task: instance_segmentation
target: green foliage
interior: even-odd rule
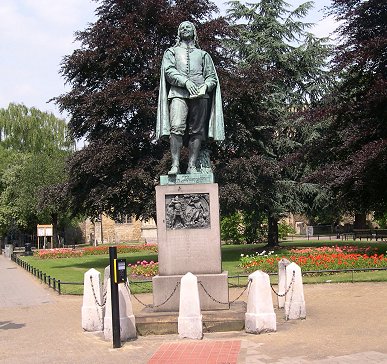
[[[65,121],[56,117],[50,113],[43,112],[35,108],[29,108],[22,104],[18,104],[10,103],[7,109],[0,109],[0,143],[5,149],[10,150],[19,151],[25,153],[54,153],[58,150],[70,150],[73,144],[68,135],[68,130]]]
[[[330,12],[341,22],[337,32],[339,42],[332,62],[338,79],[337,83],[313,119],[326,124],[319,140],[304,150],[309,156],[310,162],[314,167],[313,180],[324,184],[334,192],[337,204],[342,208],[357,214],[363,214],[368,211],[384,212],[387,201],[387,189],[385,188],[387,176],[387,75],[386,71],[387,63],[386,51],[387,43],[387,7],[385,1],[373,0],[332,0]]]
[[[43,197],[47,200],[49,186],[59,186],[66,180],[65,161],[71,153],[72,143],[68,137],[67,126],[65,122],[51,114],[45,113],[33,108],[28,108],[23,105],[10,104],[7,109],[0,109],[0,235],[4,235],[11,229],[19,229],[30,233],[36,230],[36,223],[57,223],[57,216],[61,211],[63,218],[66,214],[66,201],[59,192],[57,197],[62,201],[60,206],[42,202]],[[53,222],[53,214],[56,217]]]
[[[387,212],[383,213],[380,213],[375,215],[375,221],[379,224],[380,228],[385,229],[387,229]]]
[[[283,0],[263,0],[256,3],[243,3],[239,1],[231,1],[228,16],[233,25],[234,36],[227,40],[227,46],[232,48],[236,70],[224,95],[227,137],[220,155],[218,166],[219,176],[218,181],[221,189],[222,211],[229,213],[239,209],[253,213],[262,212],[268,217],[268,243],[275,246],[278,242],[277,223],[283,214],[289,212],[305,212],[321,193],[318,184],[306,183],[303,178],[308,172],[308,166],[302,159],[302,148],[308,140],[316,138],[313,125],[304,117],[308,110],[320,102],[330,83],[330,76],[326,69],[330,49],[325,40],[317,38],[306,31],[310,25],[301,21],[312,5],[309,1],[292,11],[288,10],[288,6]]]
[[[221,240],[229,244],[238,244],[243,243],[244,239],[244,232],[245,228],[243,222],[243,217],[242,213],[238,211],[228,216],[223,216],[220,223],[221,229]]]
[[[294,228],[288,224],[284,222],[280,222],[278,225],[278,238],[281,240],[286,240],[286,237],[292,234],[295,234],[296,232]]]
[[[267,239],[267,220],[264,216],[253,213],[249,213],[242,211],[238,211],[232,214],[221,218],[221,240],[229,244],[235,244],[248,243],[250,244],[265,240]]]

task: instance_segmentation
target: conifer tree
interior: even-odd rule
[[[387,194],[386,184],[387,174],[387,23],[387,5],[386,1],[370,0],[333,0],[330,10],[342,24],[338,29],[339,43],[333,60],[334,70],[338,77],[338,82],[318,114],[318,120],[326,120],[326,126],[323,130],[323,136],[309,151],[309,158],[313,163],[316,170],[311,179],[323,183],[334,191],[336,197],[337,205],[361,218],[355,222],[355,227],[365,228],[365,213],[371,211],[382,213],[386,212]]]
[[[313,126],[301,116],[310,108],[317,104],[327,89],[330,78],[325,68],[329,49],[325,39],[318,39],[307,31],[310,25],[301,21],[312,6],[312,2],[306,2],[291,12],[283,0],[262,0],[253,4],[245,4],[236,0],[230,2],[229,19],[233,22],[235,36],[227,42],[232,51],[236,71],[224,96],[227,138],[218,162],[220,189],[224,211],[232,213],[236,208],[250,213],[250,220],[258,226],[262,211],[267,216],[269,233],[268,240],[269,245],[278,245],[278,222],[283,213],[305,211],[307,203],[311,203],[322,192],[316,184],[301,183],[302,176],[306,173],[307,167],[300,158],[302,147],[307,140],[313,137]]]

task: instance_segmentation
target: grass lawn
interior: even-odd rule
[[[55,278],[61,280],[61,282],[83,282],[84,273],[91,268],[97,269],[103,275],[105,267],[109,265],[109,255],[95,255],[72,258],[48,259],[39,259],[35,257],[28,256],[20,257],[34,267]],[[261,244],[253,244],[249,245],[222,245],[222,269],[228,271],[230,276],[247,275],[239,265],[239,261],[241,254],[254,254],[268,248]],[[328,241],[318,240],[305,240],[301,241],[287,241],[281,242],[280,247],[276,250],[276,254],[280,255],[285,253],[289,249],[299,247],[315,247],[339,245],[355,245],[361,247],[366,247],[370,246],[378,249],[378,254],[386,254],[387,246],[387,242],[361,241],[362,242],[350,240],[346,241],[336,240]],[[305,275],[303,279],[304,283],[344,282],[359,281],[387,281],[387,271],[374,271],[372,272],[338,273],[333,274],[313,275]],[[157,261],[157,254],[149,251],[142,251],[142,252],[119,254],[119,258],[125,258],[128,263],[135,264],[138,260]],[[150,292],[152,288],[150,283],[134,283],[130,285],[133,293]],[[84,287],[77,285],[62,285],[62,293],[67,294],[82,294]],[[247,277],[229,278],[230,285],[245,285],[247,281]],[[275,275],[270,277],[273,284],[277,283],[277,278]]]

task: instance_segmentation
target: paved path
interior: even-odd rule
[[[305,285],[305,294],[307,309],[307,319],[300,321],[284,321],[282,311],[277,311],[277,333],[253,335],[240,332],[205,334],[202,344],[224,345],[228,342],[238,348],[237,364],[258,364],[279,363],[296,364],[325,364],[346,363],[350,364],[381,363],[387,364],[387,283],[357,283],[353,284],[335,284]],[[103,340],[101,335],[83,332],[81,326],[81,313],[82,298],[78,296],[60,296],[42,284],[32,276],[14,263],[0,255],[0,363],[56,363],[114,363],[147,364],[152,358],[152,363],[157,364],[157,354],[166,347],[176,348],[180,344],[190,344],[199,342],[188,340],[179,340],[177,335],[153,336],[140,337],[134,341],[124,343],[121,349],[112,349],[112,344]],[[212,361],[207,363],[230,364],[235,361],[230,357],[221,361]],[[184,364],[205,364],[204,358],[196,362],[193,357]],[[141,300],[151,302],[151,295],[140,295]],[[231,290],[230,299],[237,296],[238,290]],[[137,313],[141,308],[134,302],[134,309]],[[168,364],[175,362],[172,357]]]

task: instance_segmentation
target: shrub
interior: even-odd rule
[[[305,249],[293,249],[281,256],[272,252],[264,252],[251,255],[241,255],[240,262],[240,266],[247,272],[251,272],[257,270],[268,272],[278,272],[278,261],[282,258],[286,258],[297,264],[305,271],[334,270],[356,268],[372,268],[387,267],[387,257],[382,254],[379,255],[373,252],[376,250],[369,248],[361,248],[352,246],[340,247],[334,247],[309,248]]]
[[[62,258],[75,257],[95,255],[102,255],[109,254],[109,245],[101,245],[96,247],[87,247],[79,249],[64,248],[56,249],[42,249],[34,251],[34,256],[41,259],[49,259]],[[149,251],[157,253],[157,244],[138,244],[136,245],[117,245],[117,253],[120,254],[137,252],[144,251]]]
[[[152,277],[158,274],[158,262],[156,262],[152,261],[148,262],[145,260],[141,261],[139,261],[138,260],[136,264],[128,264],[129,269],[129,273],[131,276]]]

